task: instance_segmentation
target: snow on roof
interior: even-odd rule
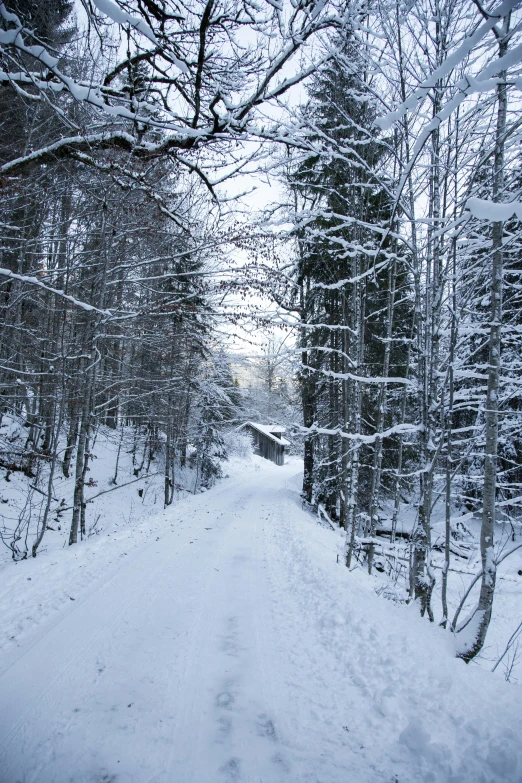
[[[277,432],[286,432],[285,428],[277,425],[265,425],[257,423],[251,422],[246,422],[245,424],[241,425],[240,429],[244,427],[249,426],[257,430],[275,442],[284,445],[290,445],[289,441],[282,437],[278,437],[272,433]]]

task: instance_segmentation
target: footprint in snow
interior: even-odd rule
[[[104,771],[99,772],[95,772],[89,779],[93,783],[114,783],[117,779],[117,775]]]
[[[217,707],[225,709],[229,709],[233,705],[234,701],[234,695],[226,691],[219,694],[216,698],[216,703]]]
[[[235,781],[240,779],[240,761],[237,757],[232,757],[221,767],[219,771],[227,776],[231,780]]]
[[[257,732],[260,737],[265,737],[274,742],[278,741],[277,740],[277,735],[273,721],[265,714],[258,715],[257,724]]]
[[[278,767],[283,771],[288,773],[291,770],[287,762],[280,753],[275,753],[271,758],[272,763]]]
[[[217,722],[218,724],[218,735],[217,742],[221,745],[232,732],[232,723],[231,719],[227,716],[220,716]]]

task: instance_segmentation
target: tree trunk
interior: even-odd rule
[[[467,639],[458,647],[458,656],[467,662],[473,659],[483,647],[491,618],[496,580],[496,566],[494,554],[494,539],[498,437],[498,399],[501,362],[501,339],[503,284],[503,246],[504,222],[494,222],[492,228],[491,309],[490,320],[488,378],[485,418],[486,432],[483,496],[483,505],[480,542],[483,573],[479,598],[472,620],[465,624],[473,629],[472,639]],[[501,71],[497,92],[498,105],[494,164],[493,201],[500,202],[504,194],[504,153],[507,111],[507,96],[506,73]],[[499,57],[503,57],[508,49],[507,39],[510,20],[508,15],[503,24],[502,38],[499,42]]]
[[[314,436],[310,431],[314,424],[315,418],[315,397],[314,388],[315,382],[312,374],[312,370],[308,369],[309,365],[309,357],[306,349],[308,340],[307,328],[301,328],[301,355],[303,367],[301,378],[301,395],[304,427],[308,430],[305,435],[304,442],[303,498],[308,504],[313,504],[314,474]],[[301,316],[303,323],[307,324],[306,299],[304,288],[304,281],[301,281],[300,289],[301,293]]]
[[[375,544],[373,540],[378,522],[378,497],[380,492],[383,451],[383,446],[381,434],[384,426],[386,407],[387,385],[382,382],[379,392],[376,426],[376,437],[374,448],[369,510],[370,524],[369,536],[372,540],[368,552],[368,572],[371,576]],[[395,262],[391,262],[388,269],[388,285],[386,327],[386,339],[384,352],[382,373],[384,378],[388,377],[390,368],[391,346],[393,327],[393,318],[395,291]]]

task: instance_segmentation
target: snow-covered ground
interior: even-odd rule
[[[281,468],[257,459],[203,495],[187,497],[172,508],[132,527],[5,568],[0,604],[3,645],[0,661],[0,783],[215,783],[231,781],[311,783],[386,782],[516,783],[522,779],[522,693],[519,686],[454,659],[451,636],[418,617],[416,607],[395,606],[374,594],[374,583],[361,571],[349,572],[336,562],[341,542],[338,534],[323,528],[301,507],[298,491],[302,466],[295,460]]]

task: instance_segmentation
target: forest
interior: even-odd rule
[[[303,457],[302,505],[319,523],[343,536],[342,565],[369,573],[391,605],[408,604],[455,638],[455,656],[468,663],[483,651],[494,616],[500,563],[516,563],[509,573],[520,589],[522,533],[522,157],[522,16],[516,0],[375,0],[9,0],[0,4],[0,475],[2,556],[16,563],[38,557],[59,528],[63,544],[78,547],[95,532],[90,503],[94,495],[133,491],[153,476],[162,509],[177,505],[179,493],[208,491],[226,470],[227,456],[238,451],[237,427],[250,419],[286,425],[295,455]],[[508,680],[517,662],[522,618],[510,615],[502,657]],[[115,456],[103,482],[90,476],[101,442]]]

